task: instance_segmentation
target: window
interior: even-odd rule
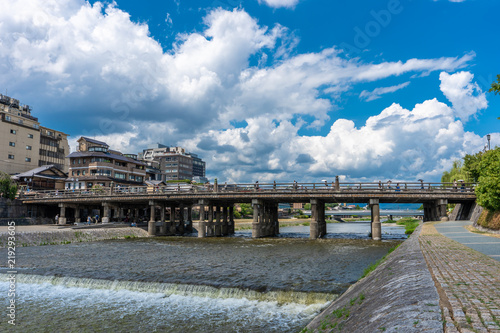
[[[80,171],[78,169],[77,173],[77,176],[80,176]]]
[[[23,124],[23,120],[21,118],[20,120],[19,118],[18,123],[22,125]]]
[[[6,121],[11,121],[11,117],[7,115],[6,118],[5,116]]]
[[[74,158],[72,161],[73,166],[74,165],[76,164],[76,160]]]
[[[38,129],[39,129],[39,125],[37,124],[33,124],[33,128]]]
[[[8,159],[14,159],[14,155],[9,154],[8,157]]]
[[[143,181],[143,177],[141,176],[136,176],[136,181],[138,182],[142,182]]]
[[[86,164],[86,159],[84,157],[83,161],[83,164]]]
[[[133,175],[129,175],[129,180],[134,181],[135,181],[135,176]]]
[[[78,162],[79,165],[81,163],[81,159],[79,157]]]
[[[32,150],[32,146],[27,145],[26,148],[28,150]]]
[[[9,142],[9,146],[14,147],[15,147],[15,142]]]
[[[25,162],[31,162],[31,158],[27,158],[29,157],[25,158]]]
[[[73,170],[72,172],[72,176],[75,176],[75,172]]]
[[[120,179],[126,180],[124,179],[126,179],[126,175],[122,173],[115,172],[115,178]]]
[[[16,130],[12,129],[10,131],[11,134],[16,134]]]
[[[33,139],[34,138],[33,134],[28,134],[28,138]]]

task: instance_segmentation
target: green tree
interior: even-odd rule
[[[483,153],[484,152],[479,152],[473,155],[468,154],[464,156],[464,163],[463,168],[467,176],[468,181],[474,182],[478,182],[481,170],[481,168],[480,164],[482,159]]]
[[[17,185],[11,178],[7,173],[1,172],[0,173],[0,196],[6,198],[13,200],[16,196],[18,187]]]
[[[239,204],[241,211],[240,213],[242,218],[249,217],[247,216],[253,215],[253,209],[251,205],[252,204],[243,203]]]
[[[491,85],[491,89],[490,87],[489,92],[494,92],[495,94],[499,94],[500,92],[500,75],[497,75],[497,82],[493,82]],[[500,117],[498,118],[499,120],[500,118]]]
[[[491,211],[500,211],[500,148],[498,147],[483,154],[480,164],[480,170],[479,183],[476,189],[477,203],[483,207]]]
[[[489,92],[494,92],[496,94],[500,93],[500,74],[498,75],[497,76],[497,82],[493,82],[491,85],[491,89],[490,87]]]
[[[307,210],[311,210],[311,204],[310,203],[306,203],[304,206],[304,209]]]
[[[441,182],[446,183],[450,183],[454,181],[455,180],[461,179],[465,180],[468,179],[467,175],[460,160],[455,160],[450,171],[445,171],[442,176],[441,178]]]

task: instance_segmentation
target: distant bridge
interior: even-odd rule
[[[371,210],[350,210],[326,210],[324,215],[331,216],[371,216]],[[424,210],[398,210],[384,209],[380,211],[380,216],[424,216]],[[311,215],[311,210],[304,210],[303,213],[305,215]]]
[[[381,238],[380,219],[380,203],[423,203],[424,221],[438,220],[447,218],[446,209],[448,203],[457,203],[463,206],[462,213],[466,215],[475,201],[474,184],[460,184],[458,188],[449,183],[399,183],[393,184],[371,183],[342,183],[338,182],[309,183],[223,184],[203,185],[177,184],[158,187],[113,187],[90,190],[75,190],[32,192],[21,198],[31,209],[32,217],[59,215],[59,223],[80,222],[82,216],[88,216],[97,211],[103,223],[115,221],[140,221],[149,220],[148,232],[152,235],[164,235],[181,234],[185,232],[197,232],[199,237],[222,236],[234,233],[233,211],[235,203],[251,203],[253,207],[252,237],[258,238],[279,234],[278,211],[278,203],[311,203],[310,238],[317,238],[326,235],[325,203],[368,203],[371,209],[355,215],[372,215],[372,237],[377,240]],[[193,208],[198,214],[198,220],[193,220]],[[168,213],[170,221],[165,221]]]

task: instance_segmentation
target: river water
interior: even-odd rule
[[[366,267],[383,256],[389,249],[397,244],[398,240],[372,241],[366,237],[369,223],[328,224],[334,238],[307,240],[308,227],[282,227],[280,238],[252,239],[247,237],[247,231],[238,232],[237,237],[204,239],[180,237],[116,240],[55,246],[26,247],[17,249],[17,329],[12,330],[4,316],[0,323],[0,331],[39,332],[298,332],[320,311],[359,278]],[[394,230],[383,227],[383,237],[390,238],[403,238],[404,229],[396,226]],[[3,261],[0,267],[0,293],[7,296],[6,267]],[[6,249],[0,249],[0,256],[7,258]],[[349,239],[338,238],[345,230]],[[1,305],[7,306],[6,298]]]

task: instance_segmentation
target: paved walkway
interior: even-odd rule
[[[428,223],[424,224],[419,238],[422,251],[426,259],[440,297],[440,304],[443,314],[445,332],[500,332],[500,263],[497,258],[500,253],[500,239],[468,232],[463,226],[469,224],[462,221],[453,221],[433,225]],[[473,248],[484,251],[484,254],[471,249]]]
[[[445,236],[493,258],[500,261],[500,238],[497,238],[470,232],[463,227],[472,225],[472,221],[452,221],[434,225],[438,232]]]

